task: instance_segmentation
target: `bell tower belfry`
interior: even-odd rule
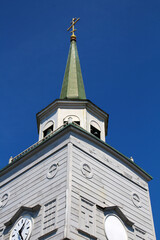
[[[156,240],[148,184],[152,177],[142,169],[131,159],[127,157],[106,143],[105,138],[107,134],[108,122],[108,114],[102,110],[89,100],[86,97],[76,43],[75,25],[80,19],[73,18],[71,24],[71,39],[69,53],[61,91],[60,99],[57,99],[37,114],[37,121],[39,141],[34,144],[10,160],[10,163],[4,168],[0,170],[0,212],[1,216],[0,221],[0,240],[94,240]]]
[[[109,115],[102,110],[90,101],[86,99],[85,89],[84,86],[80,64],[77,48],[76,37],[74,33],[76,30],[74,27],[75,23],[80,19],[73,18],[71,23],[71,27],[67,29],[69,30],[72,28],[71,34],[72,33],[70,40],[70,46],[67,63],[64,76],[60,97],[60,99],[56,100],[51,104],[39,113],[37,115],[37,119],[39,134],[39,140],[43,139],[46,135],[46,134],[51,132],[57,129],[63,125],[72,122],[81,127],[87,131],[93,134],[100,139],[104,141],[107,134],[108,123],[108,119]]]

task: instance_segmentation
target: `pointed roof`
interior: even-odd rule
[[[77,48],[76,43],[76,39],[75,37],[71,37],[71,41],[68,58],[64,76],[61,92],[60,99],[86,99],[85,91],[83,81],[80,64]]]

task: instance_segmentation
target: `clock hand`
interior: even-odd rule
[[[23,240],[21,237],[20,233],[18,236],[18,240]]]
[[[23,240],[23,238],[21,234],[21,230],[20,232],[21,228],[19,231],[20,240]]]
[[[19,234],[21,238],[21,240],[23,240],[22,234],[21,234],[24,228],[26,221],[26,219],[22,226],[20,230],[19,229]]]

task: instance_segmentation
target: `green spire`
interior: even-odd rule
[[[67,63],[64,76],[62,88],[61,92],[60,99],[86,99],[85,91],[83,82],[80,64],[77,48],[76,43],[76,38],[71,36],[71,43],[70,47],[69,52]]]

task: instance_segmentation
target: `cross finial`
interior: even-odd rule
[[[77,18],[72,18],[71,26],[66,30],[69,31],[72,27],[71,33],[72,33],[71,37],[71,41],[74,40],[76,40],[76,37],[74,33],[77,29],[74,28],[74,26],[80,19],[81,18],[75,19]]]

